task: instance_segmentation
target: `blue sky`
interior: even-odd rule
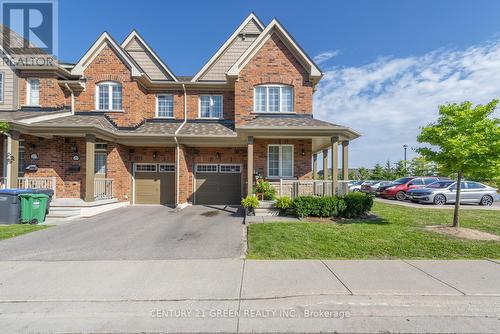
[[[402,157],[402,143],[416,147],[415,138],[419,127],[435,119],[437,107],[440,103],[470,100],[475,103],[485,103],[491,98],[500,96],[500,1],[309,1],[270,1],[146,1],[82,1],[59,0],[59,57],[64,61],[75,63],[102,31],[108,31],[120,42],[135,27],[177,75],[192,75],[203,65],[247,15],[253,10],[265,24],[276,16],[310,56],[318,59],[325,75],[315,95],[315,116],[336,123],[347,125],[361,132],[363,136],[351,144],[351,158],[353,167],[370,166],[377,162],[384,163],[387,159],[396,160]]]

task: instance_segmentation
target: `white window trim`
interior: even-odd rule
[[[200,163],[195,165],[195,172],[198,173],[202,174],[205,173],[219,173],[219,169],[218,165],[220,164],[210,163]],[[203,166],[201,165],[206,166],[217,166],[216,171],[198,171],[198,166]]]
[[[161,173],[175,173],[175,164],[173,163],[159,163],[157,169],[158,172]],[[160,166],[169,166],[174,167],[174,170],[161,171],[160,168]]]
[[[41,90],[40,83],[41,85],[40,80],[39,78],[30,77],[26,79],[26,105],[29,106],[36,106],[36,107],[40,106],[40,92]],[[39,85],[38,86],[39,88],[38,95],[39,93],[38,104],[31,104],[31,85],[30,81],[32,80],[38,80]]]
[[[200,94],[198,98],[198,118],[201,119],[223,119],[224,117],[224,110],[223,95],[219,94]],[[201,114],[201,97],[204,96],[209,96],[213,97],[216,96],[220,96],[221,98],[221,110],[220,117],[202,117]]]
[[[290,85],[280,84],[262,84],[254,86],[253,99],[253,113],[258,114],[296,114],[294,106],[294,87]],[[271,88],[275,87],[280,88],[280,100],[279,107],[280,111],[276,112],[262,111],[257,111],[256,89],[259,87],[265,87],[266,89],[266,110],[269,110],[269,91],[267,88]],[[291,97],[292,109],[294,111],[281,111],[283,106],[282,101],[282,87],[290,87],[292,93]]]
[[[156,173],[158,170],[158,164],[154,163],[134,163],[134,172],[141,172],[149,173],[147,172]],[[146,171],[141,170],[137,170],[137,166],[141,166],[139,165],[153,165],[155,166],[155,170],[151,171],[152,170],[144,170]]]
[[[294,151],[294,145],[292,144],[268,144],[267,153],[267,177],[270,179],[294,179],[294,158],[295,160]],[[282,176],[282,147],[286,147],[287,146],[292,147],[292,175],[290,176]],[[269,151],[270,147],[277,147],[275,146],[279,147],[279,176],[270,176],[269,169]]]
[[[155,117],[155,118],[168,119],[174,119],[174,103],[173,104],[172,112],[172,116],[159,116],[159,103],[158,98],[162,96],[171,96],[172,98],[172,102],[174,102],[173,100],[174,100],[173,94],[157,94],[156,97]]]
[[[94,157],[96,154],[97,153],[105,153],[106,155],[105,168],[105,173],[95,172],[95,174],[104,175],[107,173],[107,144],[106,142],[97,142],[95,144],[96,149],[95,147]],[[99,144],[103,144],[106,145],[106,148],[97,148],[97,144],[98,146]],[[93,158],[95,159],[95,157]]]
[[[123,112],[123,86],[121,83],[114,81],[101,81],[95,85],[95,110],[99,111],[114,112]],[[120,86],[122,89],[122,109],[112,109],[113,105],[112,100],[113,99],[112,94],[112,88],[113,84],[115,86]],[[102,85],[109,85],[108,98],[108,104],[110,108],[111,109],[100,109],[99,106],[100,99],[99,94],[99,86]]]
[[[232,163],[225,163],[223,164],[219,164],[219,173],[226,174],[241,174],[242,172],[243,167],[242,164]],[[240,167],[240,171],[236,172],[232,171],[222,171],[221,166],[238,166]]]
[[[0,72],[1,81],[0,85],[1,89],[0,100],[0,104],[3,104],[4,102],[4,98],[5,78],[5,74],[4,72]]]

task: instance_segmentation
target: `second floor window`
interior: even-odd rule
[[[171,118],[174,116],[173,113],[173,95],[158,95],[157,98],[157,107],[156,116],[158,117],[162,117]]]
[[[201,95],[199,102],[200,109],[199,116],[201,118],[222,118],[223,112],[222,99],[222,95]]]
[[[39,79],[36,79],[32,78],[27,80],[27,101],[28,105],[33,106],[38,106],[39,104],[40,83]]]
[[[118,111],[122,110],[122,87],[119,83],[113,82],[102,82],[97,85],[96,98],[96,108],[99,110],[113,110]]]
[[[282,112],[289,113],[294,112],[293,107],[293,89],[291,86],[281,85],[259,85],[254,88],[254,112],[262,112],[277,113]]]

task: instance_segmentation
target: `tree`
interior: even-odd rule
[[[374,167],[370,174],[370,178],[376,180],[382,180],[384,175],[384,169],[381,164],[377,163]]]
[[[400,178],[408,175],[408,170],[406,165],[406,161],[402,160],[399,160],[396,164],[394,170],[394,178]]]
[[[449,174],[457,173],[456,200],[453,221],[453,227],[459,227],[459,215],[461,184],[464,175],[481,175],[485,177],[497,178],[500,173],[500,119],[491,117],[499,100],[495,99],[485,105],[476,105],[474,108],[471,102],[465,102],[457,104],[440,105],[439,110],[439,117],[437,121],[422,128],[417,138],[417,142],[430,144],[431,146],[418,148],[417,152],[427,159],[436,163],[441,170]]]
[[[0,134],[3,134],[8,132],[9,128],[9,127],[8,123],[1,121],[0,122]]]
[[[430,176],[438,174],[438,169],[435,163],[426,159],[427,158],[421,157],[415,157],[409,162],[409,166],[410,174],[414,176]]]
[[[370,172],[367,168],[363,167],[360,167],[358,170],[359,179],[361,180],[365,180],[369,178],[370,174]]]
[[[380,179],[386,180],[390,180],[394,179],[394,173],[390,160],[387,160],[387,161],[382,174],[382,178]]]

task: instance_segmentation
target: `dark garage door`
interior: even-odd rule
[[[241,165],[237,164],[219,164],[221,165],[211,164],[204,165],[199,163],[196,167],[195,200],[195,204],[215,205],[228,204],[240,204],[241,200]]]
[[[175,203],[175,168],[173,164],[136,164],[135,169],[135,204],[157,204],[166,205]]]

